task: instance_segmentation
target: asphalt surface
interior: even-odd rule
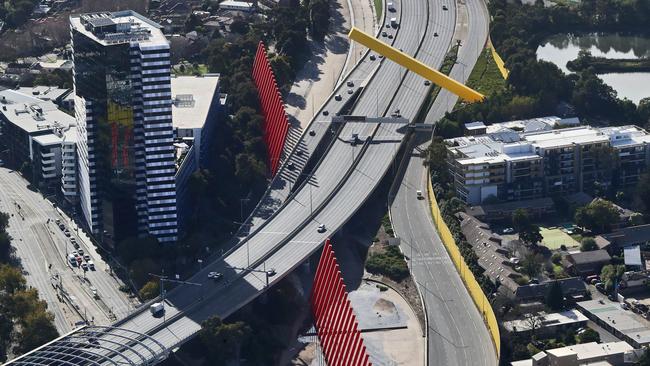
[[[48,308],[55,316],[55,326],[61,335],[76,327],[75,323],[86,320],[93,323],[106,325],[129,314],[135,307],[125,294],[118,290],[120,283],[110,275],[108,266],[87,242],[79,236],[71,228],[71,234],[95,263],[96,270],[84,273],[80,268],[69,266],[65,254],[74,250],[70,241],[53,221],[59,218],[69,229],[71,220],[55,209],[50,201],[43,198],[41,194],[27,188],[27,182],[16,173],[4,168],[0,168],[0,211],[11,214],[8,231],[12,237],[16,255],[21,261],[28,285],[38,289],[41,298],[47,302]],[[91,287],[95,288],[99,298],[94,297]]]
[[[407,157],[404,163],[405,172],[397,178],[401,180],[390,209],[392,222],[396,234],[401,240],[401,249],[409,259],[409,264],[424,302],[428,321],[428,354],[429,364],[444,365],[494,365],[498,363],[492,341],[480,315],[472,301],[434,227],[427,200],[417,200],[416,191],[427,192],[427,172],[419,153],[428,146],[429,134],[424,132],[424,136],[414,136],[416,146]],[[457,30],[456,35],[462,42],[457,62],[450,75],[457,80],[465,82],[482,49],[487,37],[488,25],[488,13],[482,0],[467,0],[464,10],[463,5],[458,9],[470,22],[458,22],[461,29],[465,23],[468,29]],[[440,93],[426,116],[425,123],[434,123],[444,116],[445,111],[451,111],[457,100],[456,96],[444,90]],[[418,147],[417,141],[427,141]]]
[[[412,118],[424,100],[428,89],[421,77],[407,72],[394,63],[378,58],[372,62],[367,56],[346,79],[355,83],[352,88],[343,83],[336,93],[342,98],[331,98],[320,111],[308,130],[299,141],[298,147],[303,153],[293,152],[287,160],[294,163],[293,169],[288,169],[286,162],[242,232],[240,242],[234,249],[212,262],[188,280],[202,286],[183,285],[169,292],[166,299],[164,317],[155,317],[145,308],[114,324],[119,327],[149,334],[168,348],[179,346],[199,330],[201,321],[213,315],[226,317],[264,291],[267,279],[273,285],[317,250],[326,237],[330,236],[352,216],[380,182],[402,142],[404,131],[397,125],[383,125],[356,123],[348,123],[330,146],[325,158],[321,160],[306,183],[290,192],[306,162],[305,157],[311,154],[322,137],[330,132],[331,115],[326,116],[322,111],[336,112],[351,96],[346,89],[365,86],[353,110],[353,114],[388,115],[398,108],[406,118]],[[422,57],[435,67],[439,65],[451,43],[455,20],[452,12],[440,10],[443,2],[406,0],[395,4],[397,11],[393,14],[401,24],[399,30],[385,28],[387,32],[394,35],[394,46],[416,56],[423,43],[427,48]],[[152,340],[144,339],[142,344],[133,345],[134,350],[144,353],[146,346],[153,346]],[[209,271],[223,272],[223,279],[215,281],[206,278]],[[351,144],[348,137],[356,132],[364,143]],[[264,273],[272,267],[275,271],[275,276],[266,277]],[[434,28],[446,36],[430,37]],[[318,224],[324,224],[327,229],[323,232],[316,231]],[[99,336],[100,345],[111,335]],[[375,72],[381,62],[381,72]]]

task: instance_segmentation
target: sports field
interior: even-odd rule
[[[540,232],[543,237],[542,244],[551,250],[558,249],[564,244],[567,248],[579,246],[579,243],[570,236],[556,227],[540,227]]]

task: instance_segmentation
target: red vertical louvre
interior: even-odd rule
[[[263,42],[259,42],[254,61],[252,75],[258,91],[258,96],[264,120],[264,141],[267,147],[268,165],[272,175],[276,175],[279,165],[279,163],[288,131],[288,126],[284,126],[288,120],[275,78],[266,54],[266,52]]]
[[[310,296],[311,307],[315,325],[328,366],[348,366],[361,365],[366,366],[371,365],[368,355],[358,328],[358,324],[346,291],[336,258],[329,239],[325,244],[320,258]]]

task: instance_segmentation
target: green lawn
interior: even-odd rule
[[[580,244],[570,236],[559,229],[555,227],[549,228],[541,227],[540,232],[543,237],[542,244],[548,248],[552,250],[559,249],[561,245],[565,245],[567,248],[572,247],[576,247]]]
[[[381,22],[382,15],[383,9],[383,1],[381,0],[374,0],[374,3],[377,19],[378,22]]]
[[[182,64],[183,68],[180,67],[180,65],[175,65],[172,69],[172,73],[179,76],[199,75],[203,75],[208,73],[208,67],[204,64],[198,64],[196,68],[191,64],[186,62]]]

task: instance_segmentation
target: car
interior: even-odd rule
[[[78,249],[77,251],[81,257],[82,256],[85,254],[85,253],[83,249]]]
[[[64,230],[64,234],[66,237],[70,237],[71,236],[71,232],[70,234],[69,230],[65,229],[67,230]]]
[[[295,164],[292,162],[290,162],[287,164],[287,168],[290,170],[294,170],[295,168]]]
[[[437,32],[434,32],[434,37],[438,37],[439,36]]]
[[[78,264],[75,256],[71,254],[69,254],[68,257],[69,264],[74,267],[78,266],[76,265]]]
[[[342,100],[342,96],[341,94],[337,94],[336,96],[335,94],[335,99],[336,101],[340,101]]]
[[[86,255],[83,255],[83,259],[87,262],[90,261],[90,256],[88,254],[84,254]]]
[[[383,59],[384,57],[381,53],[379,56],[380,59]]]
[[[391,28],[391,25],[390,24],[386,24],[385,27],[387,28]]]
[[[382,37],[387,37],[388,35],[386,31],[383,31],[381,34]]]
[[[630,308],[630,307],[627,303],[623,302],[621,304],[620,302],[620,307],[624,310],[629,310]]]
[[[222,273],[213,271],[208,273],[208,278],[211,279],[216,280],[214,281],[219,280],[223,278],[223,274]]]
[[[372,61],[376,60],[376,56],[373,54],[372,53],[369,57],[370,60]]]
[[[386,5],[388,10],[391,12],[395,12],[396,10],[394,6],[393,2],[388,2]]]
[[[79,249],[80,247],[80,245],[76,242],[74,242],[73,245],[75,249]]]
[[[388,37],[389,39],[393,39],[393,35],[391,34],[389,34]]]
[[[346,85],[349,87],[354,87],[354,82],[352,81],[347,81]]]
[[[396,118],[401,117],[401,114],[400,109],[396,109],[391,115],[391,117]]]
[[[507,228],[506,228],[502,230],[502,234],[510,234],[514,233],[514,228],[509,227]]]
[[[330,113],[326,110],[325,110],[321,113],[325,116],[328,116],[329,114]]]
[[[423,195],[422,191],[421,190],[417,190],[416,192],[416,196],[418,200],[420,200],[424,198]]]
[[[81,263],[81,268],[85,271],[89,270],[88,269],[88,267],[87,263]]]
[[[94,271],[95,269],[95,265],[93,261],[92,260],[88,260],[87,263],[89,269]]]
[[[432,83],[428,80],[425,80],[424,83],[425,86],[430,86],[431,84]]]
[[[77,240],[73,237],[69,237],[71,238],[69,239],[71,243],[75,243],[76,241]]]
[[[325,232],[326,230],[326,228],[324,224],[320,224],[317,229],[318,232],[321,233]]]
[[[55,224],[58,225],[62,222],[61,221],[60,219],[55,219]]]
[[[447,5],[443,5],[442,8],[444,11],[447,11],[448,9]]]
[[[272,268],[272,269],[266,271],[267,276],[271,277],[276,275],[276,270]]]
[[[312,137],[316,135],[316,132],[314,130],[310,130],[309,133],[310,137],[311,135]]]
[[[64,224],[60,224],[58,225],[61,230],[64,231],[65,231],[65,226]]]
[[[78,257],[79,255],[78,251],[74,251],[69,254],[75,257]]]
[[[351,95],[352,94],[354,93],[354,90],[350,88],[347,90],[347,93]]]
[[[97,290],[96,288],[91,286],[90,289],[92,293],[94,298],[97,299],[99,299],[99,294],[98,296]]]

